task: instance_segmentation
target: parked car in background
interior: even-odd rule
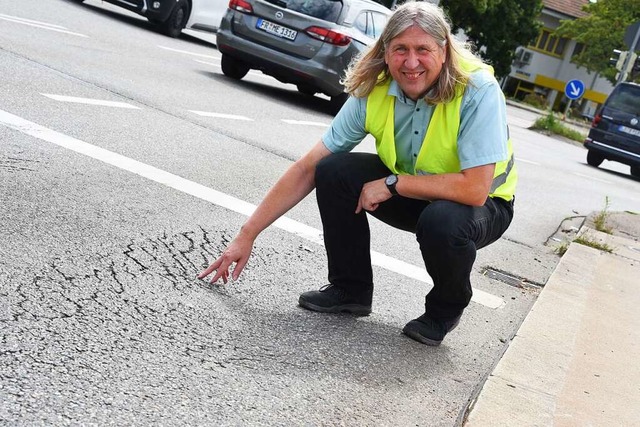
[[[152,23],[157,25],[161,32],[171,37],[179,37],[183,28],[213,32],[217,31],[221,20],[227,9],[228,0],[101,0],[134,12],[145,17]],[[74,0],[81,3],[86,0]]]
[[[295,84],[300,92],[309,95],[324,93],[330,97],[330,107],[335,113],[347,99],[340,80],[353,57],[360,53],[380,35],[386,24],[391,10],[371,0],[231,0],[227,12],[221,22],[217,37],[217,47],[222,54],[221,63],[223,74],[234,79],[242,79],[250,69],[257,69],[285,83]]]
[[[631,175],[640,178],[640,85],[633,83],[622,83],[615,87],[593,119],[592,126],[587,137],[584,142],[584,146],[588,149],[587,158],[587,164],[598,167],[605,159],[629,165]]]

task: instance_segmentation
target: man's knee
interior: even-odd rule
[[[385,176],[388,171],[377,155],[368,153],[357,153],[345,152],[332,154],[322,159],[316,167],[315,177],[316,187],[321,190],[328,188],[333,188],[359,194],[364,183]]]
[[[473,208],[469,206],[454,202],[445,200],[439,200],[431,203],[422,212],[418,220],[416,235],[417,239],[421,244],[425,244],[429,242],[436,243],[442,243],[465,238],[464,234],[464,230],[467,220],[472,213]]]

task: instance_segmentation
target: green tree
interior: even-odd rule
[[[609,63],[609,59],[612,55],[614,49],[627,50],[623,41],[626,28],[640,19],[640,0],[601,0],[595,3],[590,3],[583,8],[589,15],[579,19],[562,21],[556,32],[557,35],[570,38],[584,44],[585,48],[572,59],[575,64],[584,67],[589,71],[596,72],[615,84],[617,71],[614,66]]]
[[[461,29],[478,50],[483,59],[490,63],[494,68],[496,77],[500,78],[508,74],[514,57],[515,50],[518,46],[530,44],[538,35],[541,24],[538,20],[542,7],[542,0],[442,0],[440,4],[447,12],[452,22],[453,31]]]

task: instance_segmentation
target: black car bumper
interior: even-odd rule
[[[640,154],[629,151],[622,148],[616,147],[588,138],[584,141],[584,145],[588,150],[593,151],[603,156],[605,159],[614,161],[635,167],[640,166]]]
[[[134,12],[146,17],[152,21],[163,22],[168,19],[178,0],[102,0]]]

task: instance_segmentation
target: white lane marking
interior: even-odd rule
[[[67,34],[81,37],[88,38],[88,36],[63,29],[65,27],[62,27],[55,25],[43,23],[37,23],[37,21],[33,21],[7,15],[0,14],[0,19],[7,21],[21,24],[53,31]]]
[[[96,99],[84,98],[68,96],[51,94],[42,93],[42,95],[47,97],[61,102],[78,103],[92,105],[105,106],[118,108],[135,109],[140,109],[139,107],[126,103],[122,102],[102,100]]]
[[[612,184],[612,182],[594,177],[587,175],[575,172],[573,172],[574,175],[585,178],[597,181],[608,184]]]
[[[245,116],[234,115],[228,114],[201,111],[189,110],[191,112],[198,115],[206,117],[222,118],[235,120],[254,121],[254,119],[249,118]]]
[[[312,126],[327,127],[330,125],[328,124],[319,122],[309,121],[302,121],[286,119],[281,119],[281,121],[282,121],[289,124],[298,125],[305,125]]]
[[[59,146],[87,156],[177,190],[246,216],[251,215],[257,206],[231,196],[149,165],[60,133],[4,111],[0,109],[0,124],[35,138],[52,143]],[[372,264],[400,274],[433,285],[425,269],[371,250]],[[322,231],[286,217],[282,217],[272,224],[279,228],[319,245],[323,245]],[[478,289],[474,289],[472,301],[494,309],[503,307],[506,303],[503,299]]]
[[[194,56],[207,58],[212,59],[220,60],[221,58],[219,57],[203,54],[188,51],[176,49],[160,45],[157,45],[159,48],[173,52],[185,54]]]
[[[536,165],[540,165],[540,163],[535,162],[519,158],[516,158],[516,161],[519,162],[531,164]]]
[[[56,28],[66,30],[67,28],[63,26],[48,23],[40,21],[32,20],[24,18],[2,14],[0,12],[0,18],[7,18],[11,20],[16,20],[22,22],[38,24],[49,27],[54,28]]]
[[[250,70],[248,73],[250,75],[268,79],[272,80],[273,78],[260,72]],[[211,65],[216,67],[221,68],[221,65],[217,63],[213,63],[211,62],[194,59],[194,61],[202,64]],[[218,59],[219,61],[219,58],[215,58]]]

